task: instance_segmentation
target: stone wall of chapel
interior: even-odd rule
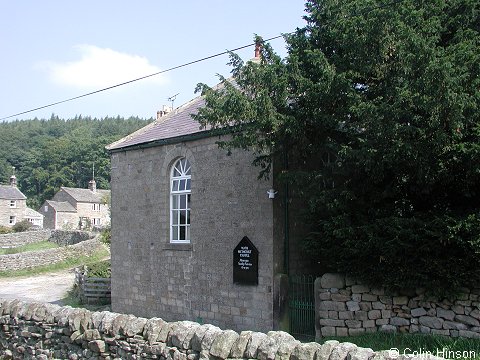
[[[257,180],[259,169],[252,166],[253,155],[245,151],[234,151],[230,157],[216,145],[217,138],[213,137],[188,142],[116,153],[112,154],[112,246],[112,311],[131,313],[146,317],[159,316],[168,321],[193,320],[236,330],[269,331],[273,326],[273,203],[266,193],[272,186],[271,181]],[[181,157],[187,157],[192,166],[191,237],[191,244],[169,244],[169,178],[172,164]],[[248,237],[259,250],[258,286],[233,284],[233,249],[244,236]]]

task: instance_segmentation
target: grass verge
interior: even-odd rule
[[[21,253],[25,252],[36,251],[55,248],[59,247],[59,245],[55,243],[47,241],[40,241],[42,242],[38,242],[24,245],[18,247],[8,248],[4,248],[0,249],[0,255],[5,255]]]
[[[32,268],[13,271],[0,271],[0,277],[8,277],[29,276],[56,271],[68,269],[85,264],[97,262],[109,256],[109,251],[106,247],[102,247],[97,251],[90,256],[83,256],[70,258],[64,261],[49,265]]]
[[[400,354],[412,355],[421,355],[426,356],[430,354],[448,359],[473,359],[480,360],[480,339],[453,338],[436,335],[404,334],[392,334],[379,332],[375,333],[362,335],[351,337],[330,337],[322,338],[322,342],[329,340],[337,340],[341,342],[350,342],[355,344],[360,347],[371,348],[376,351],[398,349]]]

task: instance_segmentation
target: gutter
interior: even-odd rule
[[[215,136],[219,136],[227,134],[232,132],[232,129],[218,129],[208,130],[196,133],[163,139],[154,140],[149,142],[137,144],[132,145],[118,148],[110,149],[107,148],[107,151],[111,154],[126,151],[134,150],[143,149],[160,146],[177,143],[197,140]]]

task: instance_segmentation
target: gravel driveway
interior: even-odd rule
[[[36,301],[54,303],[62,305],[61,301],[66,295],[67,291],[71,289],[74,283],[74,271],[71,269],[27,277],[0,278],[0,298],[9,299],[17,299],[27,301]]]

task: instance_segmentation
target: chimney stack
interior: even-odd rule
[[[15,174],[15,166],[12,166],[12,176],[10,178],[10,185],[13,187],[17,187],[17,180]]]
[[[89,181],[88,187],[90,191],[95,192],[96,192],[96,183],[94,179],[93,179]]]
[[[260,42],[257,41],[255,44],[255,56],[253,56],[257,59],[259,59],[260,58],[261,46]]]
[[[96,192],[96,183],[94,179],[95,177],[95,163],[93,163],[92,172],[92,180],[89,181],[88,187],[90,191],[95,192]]]
[[[166,115],[172,111],[172,107],[165,105],[164,104],[162,110],[157,111],[157,120],[158,120],[162,117]]]
[[[249,60],[249,62],[255,63],[258,64],[261,62],[261,49],[262,47],[260,41],[257,40],[255,43],[255,50],[254,57]]]

